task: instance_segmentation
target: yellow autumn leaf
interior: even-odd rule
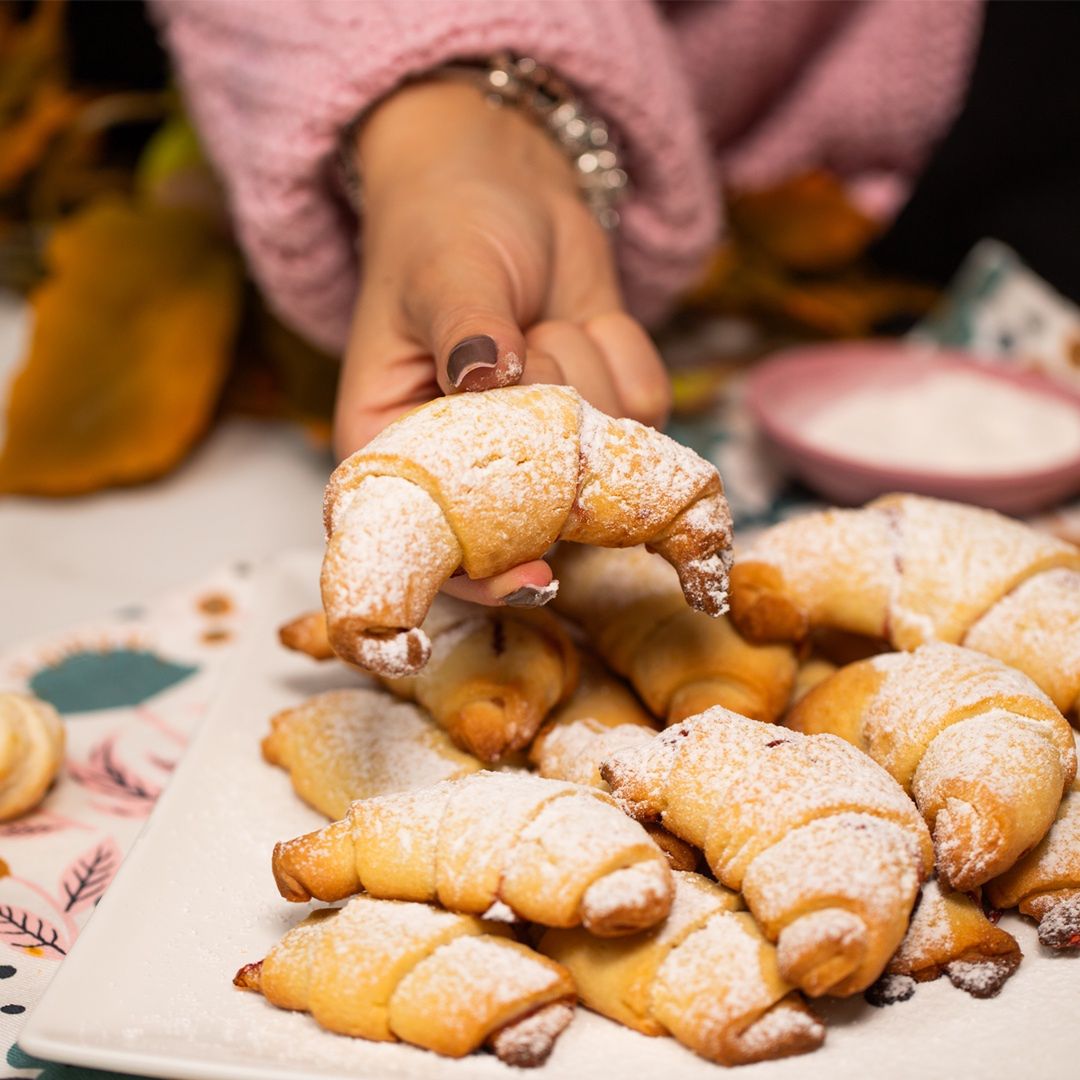
[[[53,495],[75,494],[156,477],[176,465],[206,428],[228,371],[240,306],[241,280],[239,264],[226,239],[198,212],[109,199],[94,203],[55,228],[45,255],[51,274],[31,295],[33,326],[29,352],[12,385],[6,420],[6,439],[0,451],[0,492]]]

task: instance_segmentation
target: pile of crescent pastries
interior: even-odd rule
[[[327,818],[326,827],[275,845],[271,870],[284,900],[327,902],[233,980],[281,1008],[305,1011],[324,1029],[364,1039],[405,1042],[456,1058],[484,1048],[514,1066],[542,1066],[580,1004],[644,1035],[673,1038],[705,1059],[729,1066],[815,1051],[826,1037],[812,999],[864,994],[873,1005],[894,1003],[941,974],[976,998],[996,995],[1022,960],[1016,939],[996,923],[995,910],[1014,908],[1037,922],[1042,948],[1080,947],[1080,794],[1074,721],[1080,708],[1080,549],[985,510],[903,494],[790,520],[769,529],[733,565],[731,520],[715,468],[653,429],[600,415],[569,388],[536,386],[445,398],[414,411],[337,468],[327,489],[323,606],[280,629],[287,647],[368,673],[272,717],[261,753],[289,773],[297,795]],[[546,554],[560,584],[548,607],[529,609],[471,607],[438,592],[454,572],[487,577]]]

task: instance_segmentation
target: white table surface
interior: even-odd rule
[[[328,455],[316,451],[298,428],[290,424],[233,418],[220,423],[186,463],[161,481],[79,498],[59,499],[0,497],[0,649],[103,616],[125,605],[146,601],[165,591],[196,580],[221,565],[236,560],[256,561],[285,549],[322,544],[321,500],[331,463]]]

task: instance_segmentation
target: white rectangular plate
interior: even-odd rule
[[[309,909],[279,899],[269,869],[273,843],[316,827],[322,820],[293,795],[286,775],[262,761],[258,747],[271,713],[355,677],[338,666],[320,666],[280,648],[275,628],[289,617],[315,606],[318,559],[308,554],[286,557],[264,569],[254,621],[232,676],[111,888],[24,1028],[19,1043],[31,1054],[68,1063],[159,1077],[253,1080],[511,1078],[525,1075],[484,1054],[453,1061],[401,1044],[368,1043],[323,1032],[305,1015],[276,1010],[257,995],[236,990],[230,980],[240,966],[257,958]],[[943,980],[919,987],[912,1000],[879,1010],[857,998],[823,1007],[829,1026],[827,1044],[813,1055],[746,1067],[739,1077],[851,1080],[954,1076],[1015,1077],[1017,1072],[1047,1080],[1077,1075],[1080,959],[1041,950],[1028,924],[1009,918],[1007,926],[1021,941],[1026,959],[997,999],[977,1002]],[[581,1009],[536,1080],[715,1078],[723,1073],[666,1038],[649,1039]]]

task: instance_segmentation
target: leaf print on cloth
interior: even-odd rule
[[[113,838],[108,837],[78,857],[65,870],[60,879],[60,892],[66,913],[74,914],[96,903],[112,880],[123,858],[123,854]]]
[[[12,873],[0,881],[0,943],[22,953],[59,961],[67,953],[78,934],[78,924],[75,918],[65,910],[64,902],[28,878]]]
[[[53,955],[55,959],[66,955],[65,940],[58,929],[40,916],[23,908],[0,903],[0,939],[13,948],[26,951],[34,955]]]
[[[46,810],[38,810],[12,821],[0,825],[0,839],[12,839],[44,835],[69,829],[92,830],[91,826],[71,818]]]
[[[94,808],[104,812],[125,817],[148,815],[161,790],[160,786],[147,782],[119,758],[116,748],[118,736],[113,734],[94,746],[85,762],[68,762],[68,775],[91,792],[106,797],[107,802],[95,801]]]

